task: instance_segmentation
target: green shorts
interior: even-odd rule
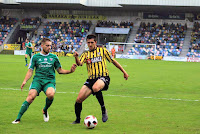
[[[56,90],[56,86],[55,81],[49,80],[34,79],[33,80],[29,88],[29,90],[34,89],[36,89],[38,93],[38,97],[39,95],[39,94],[42,90],[46,95],[46,90],[50,87],[54,88],[55,92]]]
[[[29,55],[30,59],[32,56],[32,52],[27,52],[26,50],[25,54]]]

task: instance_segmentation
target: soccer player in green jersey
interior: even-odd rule
[[[30,59],[32,56],[32,51],[33,47],[31,43],[30,44],[29,39],[26,39],[25,47],[26,49],[25,55],[25,59],[26,65],[25,66],[29,65],[28,64],[27,57],[29,54]]]
[[[20,123],[20,120],[22,116],[28,108],[31,103],[32,103],[38,94],[42,91],[46,94],[47,98],[46,99],[46,104],[44,108],[42,110],[45,123],[49,121],[49,116],[47,111],[48,109],[51,105],[54,99],[54,95],[56,90],[55,85],[56,87],[55,76],[55,71],[56,69],[59,74],[68,74],[74,72],[77,64],[73,64],[70,70],[66,70],[62,69],[61,65],[57,56],[53,54],[49,53],[52,45],[52,41],[51,40],[47,38],[43,38],[41,42],[42,51],[39,53],[34,55],[31,59],[31,60],[28,71],[23,82],[22,81],[21,90],[22,90],[27,81],[30,79],[33,73],[34,67],[35,69],[35,75],[32,82],[30,86],[28,95],[26,99],[22,105],[17,117],[17,118],[11,123],[16,124]]]

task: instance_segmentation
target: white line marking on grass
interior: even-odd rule
[[[146,97],[132,96],[117,95],[106,94],[108,95],[103,95],[106,96],[118,97],[133,98],[138,98],[151,99],[155,99],[166,100],[181,101],[196,101],[194,102],[200,101],[200,100],[196,100],[182,99],[168,98],[162,98],[150,97]],[[76,92],[57,92],[55,93],[66,94],[79,94]],[[0,88],[2,90],[21,90],[21,89],[7,88]],[[29,90],[25,90],[23,91],[27,91]]]

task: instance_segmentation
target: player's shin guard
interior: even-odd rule
[[[76,102],[75,104],[75,108],[76,120],[80,122],[80,117],[82,109],[82,103],[80,103]]]
[[[43,107],[44,112],[47,112],[47,110],[51,105],[54,99],[54,98],[51,100],[47,98],[49,97],[46,97],[46,104],[44,108]]]
[[[22,116],[26,111],[28,108],[30,104],[26,101],[23,102],[25,103],[23,103],[19,112],[16,120],[20,120]]]
[[[105,108],[103,96],[101,91],[97,92],[95,94],[98,101],[101,106],[102,114],[105,114],[106,109]]]

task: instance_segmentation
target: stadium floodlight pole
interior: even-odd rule
[[[154,61],[156,58],[156,44],[152,44],[142,43],[132,43],[118,42],[108,42],[108,50],[110,50],[110,45],[145,45],[154,46]]]

